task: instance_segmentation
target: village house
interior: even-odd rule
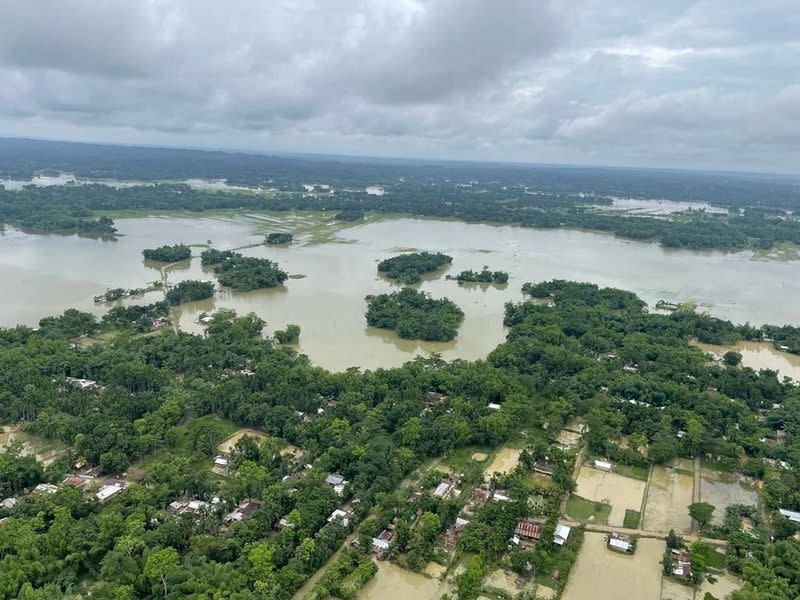
[[[352,511],[347,511],[340,509],[335,509],[331,514],[326,521],[330,523],[338,519],[345,527],[349,526],[350,520],[350,516],[352,515]]]
[[[118,483],[109,484],[102,486],[94,496],[101,502],[107,502],[119,495],[125,488],[125,484],[121,482],[116,482]]]
[[[540,539],[542,524],[528,520],[522,519],[518,521],[515,529],[514,534],[510,540],[512,544],[526,548],[533,546]]]
[[[567,543],[571,532],[571,527],[561,523],[559,523],[556,527],[553,540],[556,545],[562,546]]]
[[[538,459],[534,462],[533,467],[533,471],[538,475],[546,477],[552,477],[553,474],[556,467],[557,466],[555,462],[551,461],[546,457],[543,459]]]
[[[56,485],[44,483],[40,483],[33,489],[32,494],[55,494],[59,488]]]
[[[674,562],[672,570],[672,574],[678,577],[689,577],[691,574],[692,565],[688,553],[685,549],[671,549],[671,556]]]
[[[601,470],[608,471],[612,471],[612,464],[609,462],[601,460],[594,460],[593,463],[594,468]]]
[[[385,560],[386,557],[390,548],[390,542],[394,534],[386,528],[377,536],[372,538],[371,549],[379,560]]]
[[[461,475],[453,473],[439,483],[431,494],[435,497],[443,499],[453,496],[458,497],[461,493],[456,489],[461,481]]]
[[[793,522],[800,524],[800,512],[793,511],[781,508],[779,511],[780,514],[788,519]]]
[[[18,498],[13,496],[6,498],[0,502],[0,508],[7,510],[11,510],[17,504]]]
[[[224,515],[223,520],[226,522],[234,522],[243,521],[249,519],[254,511],[261,507],[262,503],[261,501],[253,499],[245,499],[237,505],[237,507],[232,511]]]
[[[295,525],[289,521],[288,515],[283,515],[275,525],[275,529],[279,531],[283,529],[292,527]]]
[[[497,403],[488,403],[487,405],[487,409],[491,411],[498,411],[501,409],[501,405]]]
[[[639,368],[637,364],[633,363],[629,363],[625,365],[624,365],[622,369],[625,372],[634,374],[639,372]]]
[[[224,476],[228,476],[230,472],[230,460],[227,456],[217,455],[214,459],[212,467],[212,472],[218,475]]]
[[[622,534],[612,533],[607,537],[607,546],[609,550],[626,554],[633,554],[635,551],[635,545],[631,542],[631,538]]]

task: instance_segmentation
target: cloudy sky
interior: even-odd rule
[[[797,0],[233,0],[0,0],[0,136],[7,136],[233,149],[574,163],[800,171],[800,5]]]

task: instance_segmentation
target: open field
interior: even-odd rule
[[[611,507],[609,504],[588,500],[575,494],[571,494],[567,502],[566,509],[566,515],[571,518],[579,521],[596,523],[601,524],[608,524]]]
[[[521,452],[519,448],[503,447],[498,451],[490,465],[485,472],[485,479],[490,479],[494,474],[507,473],[511,471],[517,466]]]
[[[706,580],[703,581],[696,596],[700,600],[707,592],[715,597],[723,600],[730,594],[742,587],[742,581],[733,574],[727,573],[714,578],[717,580],[713,583],[710,583]]]
[[[21,456],[28,456],[32,455],[46,467],[64,454],[65,450],[63,446],[56,442],[36,436],[22,430],[15,426],[4,426],[0,431],[0,452],[4,451],[12,444],[16,442],[21,444]]]
[[[219,452],[227,454],[231,453],[236,444],[241,439],[246,435],[254,438],[257,442],[268,437],[266,434],[250,428],[241,428],[223,442],[219,444],[217,448]]]
[[[610,599],[617,600],[659,600],[661,592],[661,568],[660,561],[666,546],[661,540],[643,538],[639,540],[636,553],[631,556],[609,551],[606,547],[606,534],[587,532],[581,550],[565,588],[562,598],[566,600]]]
[[[378,571],[374,577],[362,590],[358,597],[362,600],[404,600],[411,598],[418,600],[437,600],[445,593],[449,591],[450,584],[437,579],[432,579],[404,569],[388,561],[379,561],[378,566]]]
[[[694,600],[694,589],[688,586],[683,585],[674,580],[670,579],[666,577],[662,577],[662,586],[660,600]]]
[[[693,477],[681,471],[655,464],[651,472],[643,522],[643,529],[650,531],[668,532],[672,528],[678,533],[689,533],[692,527],[691,519],[688,514],[688,507],[693,501]]]
[[[611,505],[611,511],[608,522],[609,525],[619,526],[623,524],[626,510],[630,509],[640,511],[645,485],[644,481],[596,469],[585,464],[580,470],[575,493],[579,496],[588,500],[606,502]]]
[[[488,574],[484,579],[482,586],[486,591],[497,590],[515,596],[526,591],[531,592],[536,586],[535,582],[521,578],[514,573],[504,569],[498,569]]]
[[[737,474],[714,471],[702,467],[701,472],[700,497],[701,501],[710,503],[716,507],[711,521],[715,524],[722,524],[726,507],[736,504],[757,505],[758,497],[755,486],[747,479]]]

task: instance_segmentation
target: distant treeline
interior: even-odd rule
[[[30,188],[19,192],[0,191],[0,221],[32,231],[64,231],[86,235],[114,236],[113,220],[104,217],[96,218],[96,211],[151,211],[164,210],[201,211],[214,209],[287,211],[291,210],[368,211],[441,218],[455,218],[470,222],[494,222],[541,228],[576,228],[605,232],[631,239],[657,242],[666,247],[733,250],[751,248],[768,248],[782,242],[800,243],[800,221],[793,215],[755,208],[718,214],[695,211],[677,214],[668,219],[599,212],[593,205],[611,202],[608,198],[571,193],[543,194],[528,193],[520,187],[508,188],[496,184],[461,186],[450,183],[428,184],[403,182],[387,188],[388,194],[378,196],[356,191],[338,191],[334,194],[275,193],[259,194],[230,191],[218,192],[193,189],[183,184],[165,184],[115,189],[99,184],[92,185]]]

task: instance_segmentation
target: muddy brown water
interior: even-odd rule
[[[661,560],[666,546],[663,540],[644,538],[639,539],[636,552],[631,556],[610,551],[606,547],[606,534],[587,532],[579,555],[571,573],[562,596],[563,600],[611,599],[616,600],[659,600],[661,587]]]
[[[441,580],[427,577],[404,569],[388,561],[379,561],[378,566],[378,571],[373,578],[362,590],[358,597],[361,600],[406,600],[412,598],[419,600],[437,600],[451,589],[451,584]]]
[[[758,497],[756,489],[752,481],[735,473],[718,472],[703,468],[701,470],[700,497],[701,501],[709,503],[716,507],[712,518],[713,523],[719,525],[723,522],[726,507],[737,504],[752,505],[758,505]]]
[[[607,501],[611,506],[608,524],[614,526],[623,526],[626,509],[640,511],[644,491],[646,483],[644,481],[597,469],[585,465],[580,468],[575,494],[588,500],[597,501]]]
[[[693,342],[694,345],[720,359],[724,353],[732,350],[738,352],[742,355],[742,364],[755,370],[768,369],[777,371],[780,378],[789,377],[800,384],[800,356],[781,351],[775,348],[773,344],[768,342],[755,342],[741,341],[734,345],[716,345]]]
[[[693,502],[693,476],[656,464],[651,471],[642,528],[649,531],[667,532],[672,529],[679,533],[687,533],[691,531],[692,523],[688,513],[688,506]]]
[[[306,275],[276,289],[239,293],[222,289],[212,300],[182,305],[175,314],[182,330],[202,332],[196,321],[201,312],[226,307],[242,313],[255,312],[267,321],[266,334],[296,322],[302,329],[298,349],[318,364],[338,371],[354,365],[366,368],[399,365],[419,353],[438,352],[446,359],[483,357],[506,337],[502,322],[505,302],[523,300],[520,288],[524,282],[563,278],[634,290],[647,302],[692,300],[710,309],[712,314],[739,322],[797,323],[799,318],[793,301],[800,293],[800,263],[752,260],[752,254],[669,250],[653,244],[628,241],[605,235],[572,230],[547,230],[417,219],[390,219],[341,228],[320,243],[307,243],[315,237],[310,229],[291,247],[257,247],[243,250],[243,254],[271,258],[293,275]],[[267,230],[293,230],[312,218],[305,213],[280,215],[248,214],[229,216],[123,218],[115,221],[123,237],[114,242],[57,235],[33,236],[8,227],[0,236],[0,280],[6,282],[0,312],[0,325],[36,324],[40,318],[73,307],[101,314],[110,307],[93,303],[92,297],[114,287],[132,288],[160,278],[160,271],[142,261],[141,249],[175,243],[203,244],[211,240],[215,248],[224,249],[260,242]],[[436,297],[448,296],[465,311],[465,320],[454,342],[436,343],[402,340],[390,332],[365,326],[365,296],[397,289],[376,274],[376,261],[391,256],[399,246],[446,252],[455,259],[449,268],[428,278],[418,287]],[[467,269],[479,269],[484,265],[510,272],[508,287],[459,286],[443,277]],[[198,278],[215,279],[196,259],[170,269],[169,282]],[[154,302],[163,296],[155,291],[133,302]]]

